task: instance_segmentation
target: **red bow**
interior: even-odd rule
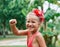
[[[44,22],[44,19],[43,12],[37,9],[34,9],[33,11],[36,15],[37,16],[38,16],[41,22]]]

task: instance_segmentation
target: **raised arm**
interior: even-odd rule
[[[39,47],[47,47],[44,39],[42,35],[39,33],[37,36],[37,40],[39,44]]]
[[[11,30],[11,32],[12,30],[14,34],[17,35],[27,35],[28,29],[24,30],[19,30],[16,26],[17,22],[16,19],[11,19],[9,22]]]

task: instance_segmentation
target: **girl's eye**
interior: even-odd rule
[[[35,23],[35,21],[27,21],[25,22],[29,23],[32,22],[30,23]]]
[[[32,23],[35,23],[33,20]]]
[[[25,21],[29,23],[31,21]]]

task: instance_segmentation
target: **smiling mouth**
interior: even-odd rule
[[[29,26],[28,28],[35,28],[33,26]]]
[[[27,28],[31,28],[33,27],[29,27]]]

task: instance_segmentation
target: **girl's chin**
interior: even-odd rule
[[[31,32],[34,31],[34,28],[28,28],[30,32],[31,30]]]

